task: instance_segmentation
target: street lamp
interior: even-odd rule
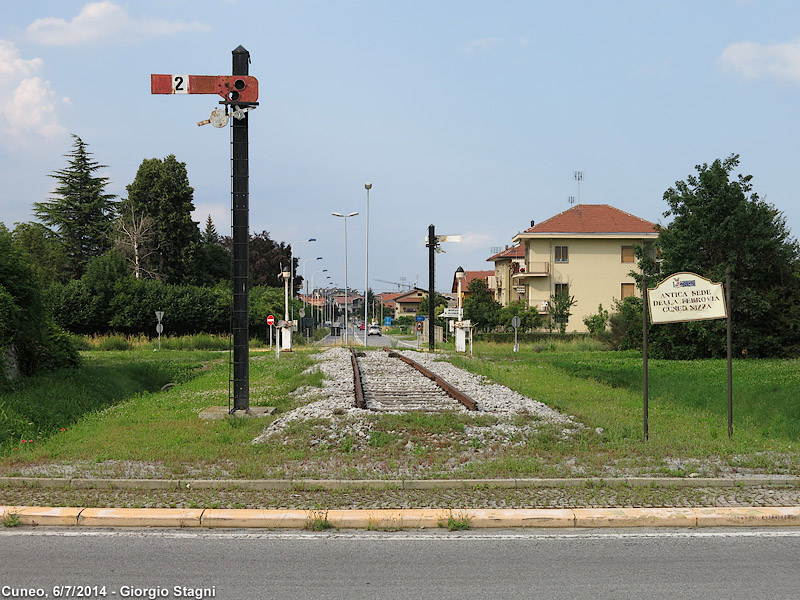
[[[291,272],[288,267],[284,266],[279,276],[284,280],[285,294],[285,312],[284,325],[281,337],[281,350],[291,350],[291,330],[292,326],[289,313],[289,281],[291,277]]]
[[[291,277],[290,275],[291,282],[292,298],[294,295],[294,287],[293,283],[294,275],[294,268],[293,251],[296,244],[302,243],[315,242],[317,238],[310,238],[306,240],[299,240],[291,244],[290,249],[290,256],[291,254],[290,263],[290,269]],[[293,317],[293,305],[292,307],[292,319]]]
[[[324,270],[319,270],[312,272],[311,277],[311,283],[312,281],[311,289],[311,293],[313,293],[315,288],[314,287],[313,283],[315,274],[327,272],[327,269],[322,269]],[[306,298],[308,298],[309,293],[308,284],[306,281]],[[313,304],[311,307],[312,315],[312,319],[313,317]]]
[[[308,284],[305,275],[305,265],[308,261],[315,260],[321,260],[324,258],[322,257],[315,257],[317,258],[309,259],[305,259],[303,262],[303,281],[305,282],[306,292],[306,298],[308,294]],[[305,299],[303,303],[305,309]]]
[[[462,281],[464,280],[465,274],[464,270],[460,265],[454,274],[457,280],[458,299],[457,297],[457,310],[458,314],[454,329],[455,343],[455,348],[456,352],[466,352],[466,333],[463,322],[462,315]]]
[[[463,267],[459,266],[455,273],[456,278],[458,283],[458,289],[457,306],[459,313],[459,320],[461,320],[462,296],[462,282],[465,276],[465,272]]]
[[[331,215],[345,219],[344,220],[344,237],[345,277],[345,305],[344,342],[346,346],[348,343],[348,334],[347,330],[348,322],[348,284],[347,277],[348,279],[347,256],[347,219],[360,214],[357,212],[353,212],[346,215],[334,211]]]
[[[366,182],[364,186],[366,190],[367,197],[366,210],[366,229],[365,272],[365,283],[364,306],[364,323],[365,327],[364,340],[364,346],[368,345],[367,339],[368,335],[368,297],[369,285],[368,281],[369,265],[369,193],[372,186],[372,182]]]

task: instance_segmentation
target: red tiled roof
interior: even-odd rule
[[[503,250],[495,254],[486,260],[489,261],[495,261],[503,259],[524,258],[525,250],[523,245],[520,244]]]
[[[475,279],[481,279],[488,282],[488,277],[496,275],[494,270],[489,270],[487,271],[465,271],[465,275],[462,284],[462,293],[468,293],[469,283]],[[451,292],[456,294],[459,286],[454,274]]]
[[[524,233],[542,234],[553,233],[570,233],[574,234],[589,233],[636,233],[651,234],[656,233],[655,224],[605,204],[600,205],[580,204],[554,216],[528,229]]]

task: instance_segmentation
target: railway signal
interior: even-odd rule
[[[232,323],[233,345],[233,407],[230,412],[243,411],[249,414],[249,329],[248,288],[249,196],[248,113],[258,105],[258,80],[249,75],[250,54],[244,47],[238,46],[232,53],[232,74],[215,76],[175,74],[151,74],[151,94],[207,94],[220,96],[223,109],[215,109],[208,120],[199,122],[198,126],[209,123],[221,128],[228,124],[229,117],[233,116],[231,150],[233,266],[233,306]]]

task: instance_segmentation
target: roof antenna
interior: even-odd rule
[[[574,178],[578,183],[578,204],[582,203],[581,202],[580,193],[580,183],[583,179],[584,178],[583,173],[583,171],[574,171]]]

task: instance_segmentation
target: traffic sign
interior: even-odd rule
[[[463,309],[455,308],[445,308],[441,314],[441,318],[452,318],[461,319],[463,311]]]
[[[216,94],[231,102],[254,102],[258,100],[258,82],[255,77],[242,75],[222,76],[204,76],[180,74],[151,74],[151,94]]]
[[[271,326],[274,325],[275,321],[275,317],[274,316],[270,314],[267,318],[267,324]]]
[[[164,311],[157,311],[156,310],[155,315],[159,323],[162,321],[164,315]]]
[[[158,323],[156,327],[156,330],[159,335],[163,332],[163,325],[162,323]]]
[[[516,328],[515,329],[519,327],[521,323],[521,320],[519,316],[514,316],[511,321],[512,327]]]
[[[425,321],[426,317],[422,315],[416,315],[414,320],[418,322]]]
[[[423,325],[422,321],[418,321],[416,327],[417,331],[420,332],[423,330]]]

